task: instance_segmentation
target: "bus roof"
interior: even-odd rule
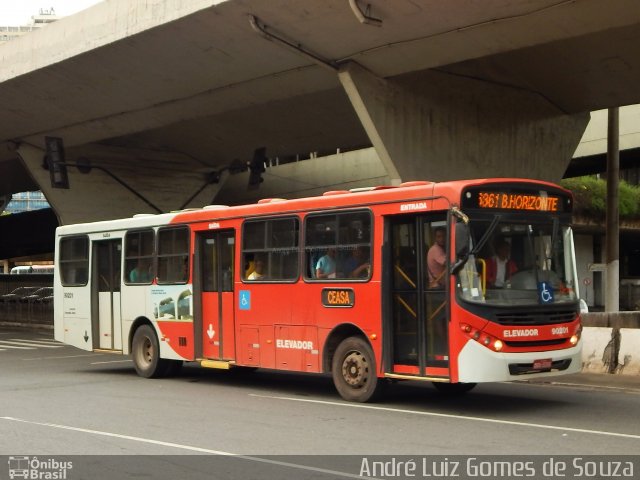
[[[142,228],[181,223],[192,223],[244,217],[280,214],[288,212],[343,208],[383,203],[410,201],[439,196],[453,197],[460,194],[465,187],[496,183],[532,183],[569,192],[555,184],[543,181],[512,178],[493,178],[489,179],[458,180],[438,183],[423,181],[406,182],[398,186],[383,186],[360,188],[351,190],[327,191],[323,195],[293,199],[267,198],[254,203],[235,206],[213,205],[161,214],[139,214],[129,218],[93,222],[81,224],[61,226],[56,229],[57,236],[74,234]],[[453,201],[451,205],[457,205],[459,201]]]

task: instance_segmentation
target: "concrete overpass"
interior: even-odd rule
[[[41,187],[63,223],[153,211],[152,207],[114,181],[103,169],[84,175],[69,167],[70,190],[52,190],[42,162],[45,135],[64,138],[68,162],[89,161],[122,179],[161,210],[232,200],[246,187],[246,176],[210,185],[211,175],[236,159],[246,163],[257,147],[265,147],[271,160],[280,164],[296,158],[325,157],[307,162],[291,163],[269,169],[256,197],[278,194],[302,195],[343,185],[356,186],[422,178],[437,180],[460,177],[513,175],[558,180],[565,170],[588,122],[588,110],[640,102],[640,11],[635,0],[578,0],[396,1],[322,0],[303,2],[292,0],[199,0],[190,2],[113,0],[94,7],[13,42],[0,45],[0,98],[6,114],[0,118],[0,194]]]
[[[607,110],[600,110],[591,113],[591,120],[575,152],[574,157],[567,171],[567,176],[578,176],[606,172],[607,142]],[[625,179],[633,184],[640,184],[640,105],[631,105],[619,109],[619,127],[620,167],[626,171]]]

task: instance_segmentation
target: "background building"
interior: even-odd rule
[[[13,40],[30,32],[38,29],[61,18],[55,14],[54,8],[48,9],[40,9],[38,14],[31,17],[32,19],[30,24],[23,26],[0,26],[0,44],[9,41]]]
[[[13,194],[11,200],[7,205],[5,209],[5,213],[18,213],[46,208],[50,207],[44,195],[41,191],[35,191],[31,192],[25,192]]]

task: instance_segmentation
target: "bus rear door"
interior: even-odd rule
[[[221,231],[209,231],[197,234],[196,251],[195,257],[196,267],[194,280],[195,300],[195,317],[194,326],[195,330],[196,358],[202,358],[224,360],[235,360],[235,349],[234,286],[235,230],[223,230]]]
[[[430,282],[427,265],[427,255],[434,242],[434,232],[437,227],[446,227],[446,213],[425,215],[403,215],[387,219],[385,226],[385,271],[390,272],[385,276],[383,288],[388,301],[384,309],[385,355],[384,361],[386,373],[398,375],[423,376],[445,380],[449,378],[448,315],[447,295],[448,281],[443,281],[443,286],[434,286],[434,281]],[[448,279],[446,272],[443,278]]]

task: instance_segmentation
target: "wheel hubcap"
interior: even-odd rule
[[[343,378],[347,384],[353,387],[360,388],[367,382],[369,370],[368,369],[368,365],[365,357],[359,352],[351,352],[344,358],[342,369]]]
[[[149,338],[147,337],[146,337],[143,342],[142,347],[142,359],[143,359],[145,363],[149,364],[152,362],[153,356],[153,347],[151,342]]]

